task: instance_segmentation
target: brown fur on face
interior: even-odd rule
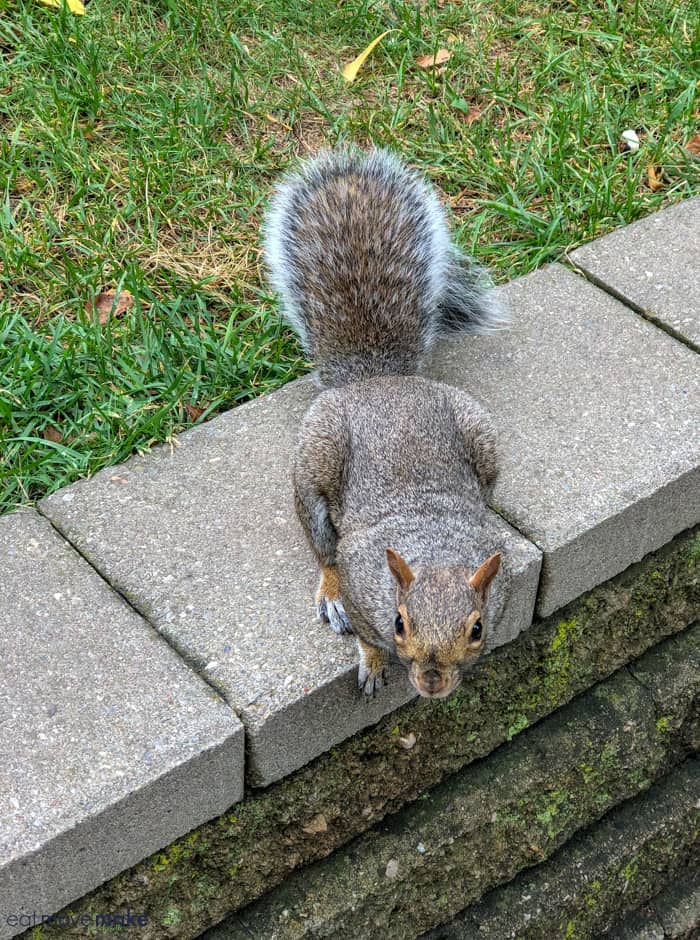
[[[490,586],[500,566],[500,555],[492,556],[472,574],[462,566],[444,567],[423,566],[413,571],[396,551],[388,549],[387,562],[397,584],[397,615],[394,638],[396,652],[399,658],[408,668],[410,681],[421,695],[431,698],[444,698],[454,690],[461,680],[462,669],[477,658],[484,649],[487,633],[485,606]],[[473,636],[478,623],[481,629],[480,636]]]

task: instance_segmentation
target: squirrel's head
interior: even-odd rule
[[[501,554],[494,554],[473,572],[462,566],[439,567],[435,566],[420,566],[413,571],[398,552],[388,547],[386,551],[387,565],[397,584],[394,642],[397,655],[408,669],[410,681],[421,695],[430,698],[445,698],[459,685],[463,667],[476,659],[484,649],[488,629],[486,603],[490,586],[500,567]]]

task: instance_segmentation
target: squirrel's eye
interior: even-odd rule
[[[402,635],[404,631],[404,623],[401,614],[397,614],[395,620],[394,624],[395,628],[395,632],[400,635]]]
[[[482,635],[482,622],[478,618],[472,627],[470,637],[471,640],[476,641],[480,640]]]

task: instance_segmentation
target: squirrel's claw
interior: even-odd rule
[[[379,672],[370,672],[366,666],[361,665],[357,674],[357,686],[361,692],[363,692],[366,698],[377,698],[377,690],[382,688],[386,683],[386,668]]]
[[[319,598],[316,609],[318,618],[323,622],[329,624],[331,628],[336,634],[341,635],[352,634],[353,632],[348,616],[340,599],[331,600],[324,595]]]
[[[377,691],[387,684],[386,668],[382,668],[379,672],[373,672],[361,662],[358,671],[358,688],[362,692],[366,698],[375,698]]]
[[[358,638],[358,650],[360,657],[358,672],[358,686],[367,699],[376,697],[376,691],[386,684],[387,678],[388,657],[384,650],[369,644]]]

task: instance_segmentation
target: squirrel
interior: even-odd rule
[[[316,598],[317,616],[339,634],[355,633],[359,655],[358,687],[370,697],[386,682],[388,661],[397,659],[407,668],[410,681],[420,696],[446,698],[460,682],[463,673],[486,648],[492,613],[486,599],[501,565],[501,551],[486,552],[500,541],[485,501],[497,475],[496,435],[487,412],[465,392],[419,375],[428,352],[439,337],[460,332],[485,333],[501,328],[508,321],[486,272],[453,244],[445,210],[431,185],[390,151],[325,151],[281,182],[273,194],[264,224],[264,253],[271,280],[281,299],[282,310],[316,366],[316,383],[320,388],[303,421],[294,458],[293,483],[296,512],[322,572]]]

